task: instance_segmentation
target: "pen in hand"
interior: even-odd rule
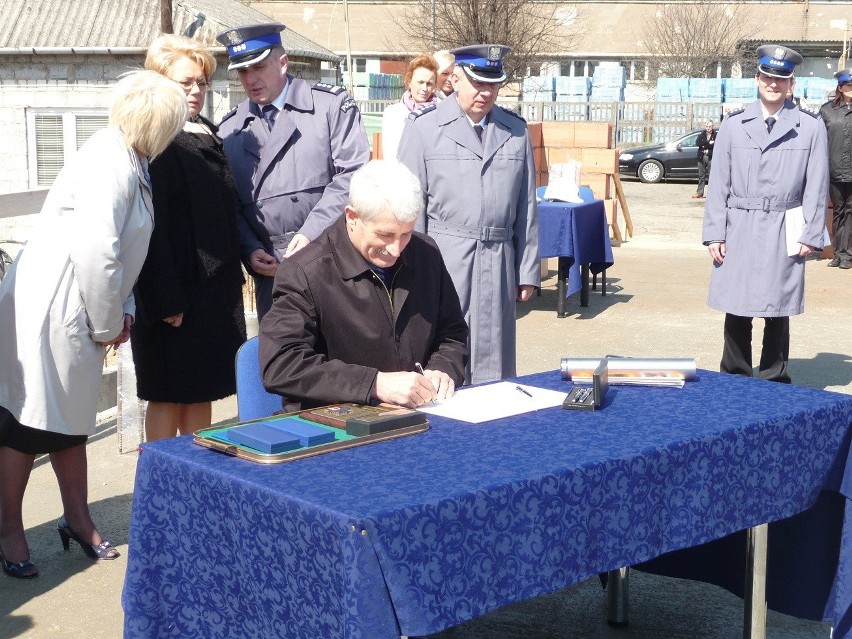
[[[528,397],[532,398],[532,394],[525,389],[520,386],[516,386],[516,390],[528,396]]]
[[[418,372],[425,377],[425,372],[420,362],[415,362],[415,366]],[[426,403],[435,402],[437,398],[435,393],[433,393],[431,400]],[[431,380],[427,379],[434,390],[437,392],[437,390]]]

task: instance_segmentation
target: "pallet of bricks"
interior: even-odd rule
[[[580,122],[546,121],[528,124],[536,163],[537,187],[548,185],[549,166],[574,160],[581,163],[580,185],[590,187],[596,199],[603,200],[613,239],[620,242],[623,238],[618,217],[619,205],[624,219],[626,235],[633,236],[632,222],[618,175],[618,150],[613,147],[612,124],[604,122]]]

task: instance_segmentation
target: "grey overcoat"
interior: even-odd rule
[[[457,290],[470,331],[470,356],[466,378],[468,383],[477,383],[514,376],[516,372],[516,285],[540,285],[534,161],[526,121],[496,105],[492,110],[481,143],[453,94],[435,107],[411,114],[405,125],[397,157],[418,176],[427,195],[426,215],[419,220],[416,228],[432,236],[440,248]]]
[[[708,303],[714,309],[744,317],[783,317],[803,313],[805,259],[788,256],[785,237],[785,210],[803,206],[805,225],[799,242],[817,249],[822,249],[828,186],[828,156],[826,128],[818,114],[801,109],[788,100],[779,113],[772,132],[768,134],[759,100],[741,110],[730,113],[724,120],[716,140],[704,218],[703,244],[723,240],[727,251],[723,265],[713,265]]]
[[[278,115],[274,128],[269,131],[256,104],[246,100],[223,118],[218,131],[224,142],[224,150],[234,175],[242,212],[237,218],[243,259],[246,263],[253,250],[263,248],[280,261],[293,235],[300,233],[313,241],[334,220],[342,214],[348,200],[348,191],[352,173],[370,160],[370,151],[364,127],[356,103],[343,88],[322,84],[314,84],[289,76],[285,106]],[[261,315],[271,303],[272,278],[251,273],[256,278],[258,310]]]
[[[154,222],[151,192],[144,176],[143,164],[134,151],[126,147],[123,134],[117,128],[109,127],[94,134],[60,172],[45,201],[37,226],[0,287],[0,403],[27,427],[70,435],[93,435],[106,348],[98,343],[113,340],[124,330],[124,314],[136,314],[132,289],[144,263]]]

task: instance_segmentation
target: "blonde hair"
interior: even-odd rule
[[[432,72],[437,78],[438,72],[438,66],[434,57],[429,54],[421,54],[409,62],[404,78],[404,84],[406,87],[410,84],[415,71],[420,68],[425,68]]]
[[[144,66],[148,69],[167,76],[170,69],[175,62],[185,57],[189,59],[201,68],[205,78],[209,79],[216,69],[217,64],[215,58],[199,42],[183,36],[168,34],[156,38],[151,44],[148,49]]]
[[[455,60],[455,56],[447,50],[441,50],[434,52],[433,57],[436,61],[438,65],[438,70],[437,74],[440,75],[453,69]]]
[[[176,83],[153,71],[147,70],[137,70],[124,75],[115,86],[109,114],[110,125],[117,127],[123,132],[127,145],[142,155],[152,159],[161,153],[183,127],[189,116],[189,110],[185,94]]]

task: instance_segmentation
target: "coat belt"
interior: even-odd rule
[[[441,222],[434,220],[429,220],[427,226],[429,231],[433,231],[452,236],[479,240],[485,242],[505,242],[510,240],[513,236],[513,229],[501,227],[472,227]]]
[[[759,210],[764,212],[775,211],[785,211],[802,205],[801,201],[795,200],[785,201],[781,201],[771,197],[755,198],[743,198],[730,196],[727,201],[727,208],[746,210]]]

